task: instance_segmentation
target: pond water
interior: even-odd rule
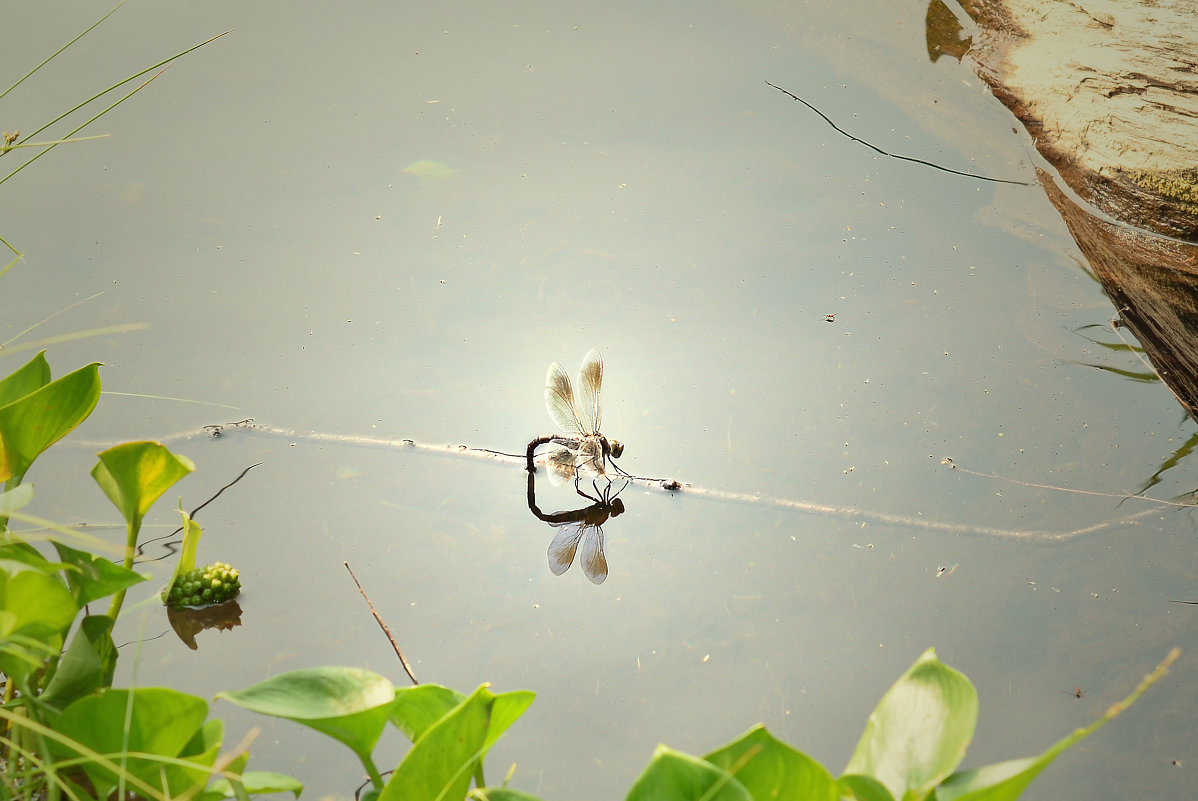
[[[178,490],[193,508],[251,464],[262,463],[200,514],[203,559],[231,561],[243,572],[242,626],[182,645],[159,608],[144,605],[122,619],[126,680],[212,695],[300,666],[347,663],[406,678],[342,564],[349,562],[423,682],[537,691],[537,702],[489,758],[491,779],[518,764],[511,785],[550,799],[621,798],[659,743],[703,754],[758,722],[839,772],[879,697],[928,645],[977,684],[982,710],[966,767],[1037,753],[1126,694],[1175,644],[1184,654],[1167,679],[1124,715],[1057,761],[1025,797],[1180,797],[1198,757],[1193,740],[1196,608],[1169,602],[1198,599],[1192,513],[1123,495],[1175,499],[1198,484],[1189,450],[1195,427],[1163,384],[1127,376],[1148,371],[1109,323],[1116,314],[1039,185],[1033,143],[974,75],[951,56],[930,61],[922,2],[762,4],[353,3],[131,3],[0,104],[5,129],[27,129],[118,79],[226,29],[233,32],[185,58],[92,129],[112,138],[60,148],[6,183],[2,235],[27,255],[3,280],[4,339],[81,300],[24,338],[128,324],[127,332],[53,346],[56,373],[100,359],[106,394],[92,418],[30,473],[44,516],[106,524],[115,516],[87,475],[98,442],[161,437],[199,466]],[[555,530],[530,514],[519,463],[355,441],[364,438],[486,448],[514,454],[549,427],[542,390],[550,361],[574,369],[592,346],[605,356],[604,432],[625,442],[624,468],[691,486],[675,494],[637,483],[621,493],[627,512],[604,525],[609,578],[596,587],[575,567],[554,577],[545,554]],[[314,735],[215,704],[233,739],[261,725],[252,764],[302,776],[312,797],[350,797],[361,769]],[[108,10],[88,1],[7,9],[3,72],[13,80]],[[883,156],[844,137],[766,80],[801,96],[847,131],[892,152],[1029,186],[978,181]],[[570,489],[537,484],[544,511],[582,507]],[[247,419],[277,430],[206,437],[200,427]],[[151,516],[167,532],[177,524],[172,491]],[[165,580],[171,560],[145,565]]]

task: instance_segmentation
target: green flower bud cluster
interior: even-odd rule
[[[178,577],[168,595],[167,604],[173,607],[190,606],[200,606],[223,603],[235,597],[240,591],[239,571],[222,562],[217,562],[201,568],[197,568]]]

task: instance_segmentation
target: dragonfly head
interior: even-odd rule
[[[610,454],[612,458],[618,458],[622,455],[624,448],[624,444],[617,440],[611,439],[613,440],[608,440]]]

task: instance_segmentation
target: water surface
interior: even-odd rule
[[[759,722],[839,771],[879,696],[928,645],[978,684],[982,716],[966,767],[1027,755],[1097,716],[1175,645],[1192,645],[1194,594],[1193,526],[1188,512],[1035,484],[1122,495],[1145,487],[1166,500],[1194,488],[1194,466],[1172,457],[1194,430],[1166,388],[1101,369],[1144,370],[1107,324],[1115,314],[1041,189],[975,181],[884,157],[846,139],[765,81],[784,86],[881,148],[990,176],[1035,182],[1033,145],[967,68],[950,57],[929,61],[921,3],[810,3],[792,8],[735,4],[433,5],[131,4],[3,104],[7,128],[23,127],[160,58],[228,28],[234,31],[179,63],[96,128],[112,138],[59,149],[6,184],[3,233],[27,258],[3,279],[7,330],[16,331],[77,300],[104,293],[39,328],[41,334],[142,321],[149,328],[52,348],[57,371],[101,359],[106,390],[204,402],[108,395],[75,440],[162,437],[245,418],[300,433],[171,440],[200,467],[179,489],[193,507],[252,463],[264,463],[201,514],[205,553],[242,569],[244,626],[182,646],[153,606],[121,621],[138,684],[166,683],[207,696],[292,668],[329,663],[367,666],[402,682],[403,673],[341,564],[350,561],[422,679],[461,688],[536,689],[539,700],[494,752],[489,771],[497,779],[516,761],[514,786],[551,799],[620,798],[660,742],[702,754]],[[711,490],[838,507],[840,516],[630,486],[625,514],[605,525],[610,577],[596,588],[577,569],[553,577],[544,556],[554,531],[529,513],[519,466],[415,450],[314,441],[303,431],[518,451],[549,427],[541,390],[551,360],[573,369],[592,346],[606,361],[604,430],[626,442],[625,468]],[[1033,784],[1027,798],[1177,796],[1192,752],[1189,652],[1164,684]],[[297,727],[253,719],[218,703],[232,733],[263,724],[253,757],[259,768],[297,772],[316,796],[348,797],[360,771]],[[49,456],[32,471],[40,512],[68,521],[113,519],[87,475],[91,453],[82,446]],[[84,1],[5,15],[22,33],[0,59],[6,74],[19,75],[108,9]],[[545,510],[572,508],[570,491],[544,492]],[[155,519],[172,528],[171,500]]]

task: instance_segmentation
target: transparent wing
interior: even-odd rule
[[[575,451],[575,465],[577,470],[585,476],[606,476],[601,441],[595,437],[580,440]]]
[[[585,357],[580,368],[578,379],[578,403],[579,417],[583,434],[599,434],[602,416],[601,401],[601,389],[603,374],[603,363],[600,354],[592,348]]]
[[[597,585],[604,582],[608,574],[608,568],[604,553],[604,535],[601,527],[595,526],[585,527],[585,537],[582,548],[580,563],[584,573],[591,582]]]
[[[595,477],[606,477],[601,444],[597,438],[585,438],[575,441],[556,439],[550,442],[544,453],[545,465],[551,484],[560,486],[580,476]]]
[[[548,561],[551,572],[555,575],[561,575],[568,570],[574,559],[577,546],[583,532],[583,527],[581,523],[570,523],[560,527],[548,549]]]
[[[578,457],[578,451],[557,441],[552,441],[545,452],[545,465],[551,484],[555,486],[560,486],[574,479],[575,475]]]
[[[572,433],[585,433],[579,413],[570,379],[564,368],[556,362],[550,365],[546,378],[545,401],[548,412],[555,425],[563,432]]]

